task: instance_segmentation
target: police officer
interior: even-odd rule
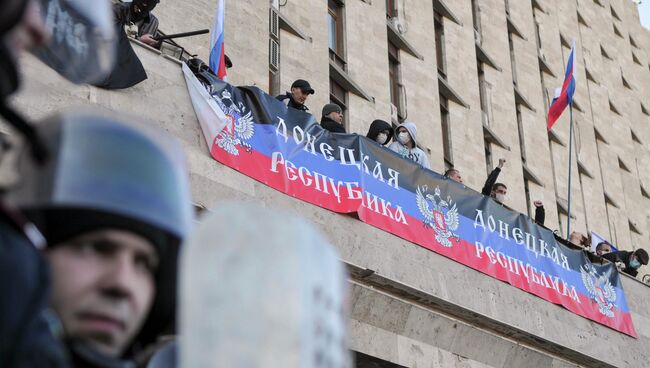
[[[177,247],[188,232],[192,219],[191,204],[182,150],[179,144],[160,132],[154,132],[99,115],[85,113],[62,114],[39,125],[38,132],[43,138],[51,156],[44,166],[38,167],[25,158],[19,162],[23,185],[7,193],[7,201],[22,211],[42,232],[48,243],[44,253],[52,272],[51,306],[63,328],[67,350],[75,367],[128,367],[136,352],[150,343],[165,329],[173,325],[175,311]]]

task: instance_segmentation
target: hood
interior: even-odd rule
[[[383,120],[377,119],[372,122],[368,131],[366,137],[375,141],[375,140],[380,132],[386,130],[388,131],[388,138],[384,145],[388,144],[391,140],[393,136],[393,130],[391,125],[387,122]]]
[[[396,127],[394,131],[395,137],[397,137],[399,128],[402,127],[406,128],[409,133],[410,134],[414,144],[414,148],[419,146],[416,135],[417,135],[417,128],[415,122],[406,121],[405,122]]]

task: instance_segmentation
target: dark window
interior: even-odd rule
[[[477,0],[471,0],[472,10],[472,16],[474,29],[480,34],[481,30],[480,17],[480,13],[478,4]]]
[[[438,13],[434,11],[434,26],[435,36],[436,58],[437,65],[438,71],[445,80],[446,78],[445,48],[444,44],[445,40],[444,31],[443,21],[442,16]]]
[[[330,58],[343,68],[345,68],[344,39],[344,28],[343,5],[334,0],[328,0],[328,43],[330,54]]]
[[[485,156],[486,164],[486,175],[489,175],[491,171],[492,171],[494,167],[493,165],[492,150],[491,143],[484,137]]]
[[[523,163],[526,163],[526,155],[525,142],[524,129],[522,119],[521,110],[521,106],[520,104],[516,104],[516,113],[518,128],[520,148],[521,158]]]
[[[448,100],[444,96],[440,95],[440,108],[442,131],[442,137],[445,165],[447,169],[453,167],[453,157],[452,144],[450,122],[448,106]]]
[[[388,18],[393,18],[398,16],[397,7],[397,1],[395,0],[386,0],[386,13]]]
[[[343,114],[343,124],[348,130],[347,123],[347,96],[348,92],[341,86],[337,82],[330,78],[330,102],[338,105],[341,107]]]
[[[524,180],[524,185],[525,195],[527,207],[527,213],[529,218],[533,218],[531,211],[531,204],[530,191],[530,187],[529,180],[525,179]]]
[[[517,78],[516,65],[514,49],[512,33],[508,31],[509,52],[510,53],[511,69],[513,82],[516,86],[517,84]]]
[[[401,79],[400,68],[399,49],[389,41],[388,46],[389,72],[390,94],[391,103],[397,108],[398,116],[401,119],[405,117],[404,108],[401,103]]]

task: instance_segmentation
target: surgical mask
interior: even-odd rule
[[[402,144],[406,144],[410,142],[411,138],[408,132],[403,132],[398,134],[398,139]]]
[[[376,138],[376,142],[383,145],[387,140],[388,139],[388,135],[385,133],[379,133]]]
[[[499,202],[503,203],[505,199],[505,194],[500,193],[496,193],[495,196],[496,200]]]
[[[641,264],[640,263],[637,259],[635,259],[629,262],[629,266],[634,269],[638,269],[639,268]]]

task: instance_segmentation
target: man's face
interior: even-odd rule
[[[463,182],[461,175],[459,171],[452,171],[449,176],[449,178],[457,182],[462,184]]]
[[[302,105],[304,104],[309,94],[304,92],[299,88],[297,87],[293,87],[295,88],[291,88],[291,91],[294,101],[299,104]]]
[[[607,244],[603,244],[598,246],[596,252],[598,256],[601,256],[605,254],[611,253],[612,251],[611,247]]]
[[[333,120],[340,124],[342,123],[343,119],[343,113],[337,112],[333,112],[329,114],[328,113],[328,117]]]
[[[117,357],[122,354],[133,338],[138,333],[150,310],[155,291],[154,275],[158,262],[157,252],[152,244],[144,238],[131,232],[113,229],[88,232],[63,243],[57,244],[47,251],[47,258],[52,269],[53,283],[51,303],[61,320],[68,337],[78,339],[97,351],[104,354]]]
[[[496,189],[491,192],[491,196],[498,199],[500,197],[504,199],[507,193],[507,188],[502,186],[498,186]]]

